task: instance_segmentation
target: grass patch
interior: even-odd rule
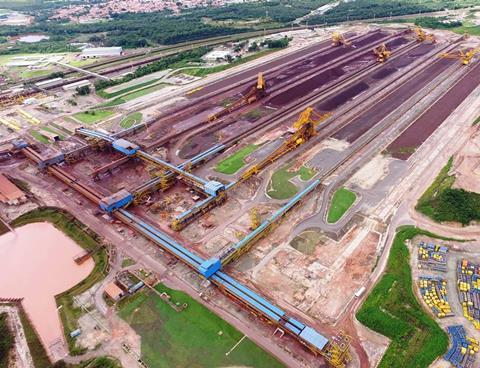
[[[120,122],[120,126],[125,129],[127,129],[135,125],[140,123],[142,119],[142,115],[140,112],[136,112],[131,114],[121,120]]]
[[[304,231],[293,239],[290,244],[293,248],[299,251],[304,254],[309,255],[313,254],[317,245],[321,242],[323,237],[320,231],[314,230],[307,230]]]
[[[74,114],[73,117],[79,120],[85,124],[90,125],[97,123],[113,115],[114,115],[114,111],[110,110],[91,110],[87,111]]]
[[[110,101],[108,101],[97,106],[98,107],[110,107],[119,105],[125,103],[134,99],[148,94],[156,91],[164,87],[166,85],[164,84],[160,84],[141,89],[139,89],[133,92],[125,94]],[[98,109],[97,112],[99,112]]]
[[[290,181],[292,179],[298,175],[302,181],[308,181],[314,176],[316,172],[314,169],[308,168],[304,166],[295,171],[291,171],[289,166],[282,168],[278,170],[272,175],[267,193],[271,198],[282,200],[290,198],[295,195],[298,191],[297,186]]]
[[[356,194],[353,192],[345,188],[339,188],[334,193],[327,217],[327,221],[330,223],[334,223],[338,221],[343,216],[356,200]]]
[[[103,248],[92,256],[96,265],[88,277],[70,289],[56,296],[56,301],[58,306],[62,306],[59,311],[63,326],[65,335],[70,349],[70,353],[74,355],[83,353],[84,349],[78,348],[75,344],[75,340],[70,338],[69,333],[77,328],[77,322],[83,311],[79,308],[74,307],[73,297],[82,293],[101,280],[105,277],[108,261],[106,252]],[[84,249],[88,250],[97,248],[99,241],[98,236],[88,229],[73,216],[67,212],[56,208],[44,207],[28,212],[14,220],[12,224],[17,227],[30,223],[46,221],[52,223],[55,227],[63,232]]]
[[[45,144],[49,144],[50,142],[48,138],[44,136],[38,131],[34,129],[31,129],[28,131],[31,136],[41,143]]]
[[[67,365],[68,368],[122,368],[122,366],[118,360],[110,357],[96,357],[98,358],[88,359],[88,360],[77,365]]]
[[[424,235],[441,239],[445,238],[411,226],[405,226],[398,229],[389,257],[386,270],[384,275],[374,288],[361,307],[356,316],[359,321],[374,331],[386,336],[392,340],[379,364],[379,368],[406,367],[419,368],[428,366],[439,356],[446,352],[448,345],[448,336],[438,325],[422,308],[415,296],[412,287],[412,279],[409,261],[409,251],[404,242],[418,235]]]
[[[214,67],[206,68],[197,68],[193,67],[189,69],[182,70],[181,73],[186,74],[197,77],[204,77],[210,74],[220,72],[245,63],[249,62],[258,58],[269,54],[273,52],[278,51],[278,49],[268,49],[246,57],[239,59],[237,59],[231,63],[219,65]]]
[[[108,99],[122,95],[151,85],[152,84],[156,83],[159,79],[152,79],[152,80],[141,83],[136,84],[117,91],[109,93],[104,90],[101,90],[97,91],[97,95],[98,95],[103,98]]]
[[[163,88],[166,85],[162,84],[158,84],[153,86],[141,89],[128,94],[122,96],[122,99],[128,102],[139,97],[149,94]]]
[[[133,260],[129,258],[126,258],[122,260],[122,262],[121,267],[123,268],[131,266],[137,263]]]
[[[264,367],[273,368],[282,366],[279,362],[248,339],[243,340],[228,356],[224,355],[244,336],[239,331],[190,297],[182,292],[170,289],[160,284],[155,287],[160,292],[167,292],[175,303],[187,303],[188,307],[180,313],[176,311],[156,294],[148,294],[144,291],[139,293],[120,304],[120,316],[130,324],[141,337],[141,344],[142,357],[149,366],[157,368],[184,367],[248,366],[259,368]]]
[[[14,337],[8,326],[8,317],[7,313],[1,313],[0,316],[0,368],[9,368],[9,354],[14,345]]]
[[[231,175],[237,172],[241,168],[245,165],[245,158],[253,152],[259,147],[253,144],[251,144],[239,150],[230,156],[223,160],[218,163],[215,169],[215,171],[226,174]]]
[[[476,125],[480,123],[480,116],[478,117],[474,120],[474,121],[472,125]]]
[[[52,365],[44,348],[25,311],[20,306],[19,310],[19,314],[21,322],[27,343],[35,368],[51,368]]]
[[[421,213],[438,222],[458,222],[464,225],[468,225],[471,221],[480,220],[480,194],[459,189],[451,188],[455,180],[454,176],[448,174],[453,164],[453,158],[450,158],[448,162],[442,169],[431,185],[419,199],[415,208]]]
[[[100,108],[117,106],[126,102],[126,100],[120,97],[114,99],[101,104],[96,106],[96,107]]]

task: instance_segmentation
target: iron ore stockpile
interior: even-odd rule
[[[162,104],[148,120],[126,129],[93,123],[87,127],[72,122],[74,133],[61,142],[35,143],[26,133],[10,143],[7,158],[21,162],[26,156],[32,164],[24,171],[25,165],[11,165],[12,175],[21,177],[32,186],[32,192],[42,192],[39,182],[45,181],[51,190],[45,203],[59,203],[108,238],[112,233],[106,220],[118,231],[122,246],[143,255],[146,244],[133,235],[138,233],[160,248],[156,260],[200,291],[205,303],[212,303],[236,320],[255,328],[259,336],[269,340],[263,346],[282,345],[292,358],[315,366],[324,362],[333,367],[344,368],[354,359],[363,359],[369,365],[367,354],[357,338],[350,315],[355,291],[368,289],[379,237],[378,229],[387,227],[383,220],[363,231],[363,224],[353,227],[351,222],[328,225],[336,230],[322,232],[321,241],[335,249],[327,254],[307,254],[282,245],[290,235],[297,235],[295,226],[323,211],[315,200],[322,197],[327,178],[337,177],[345,182],[359,167],[358,162],[370,162],[375,155],[388,154],[393,162],[402,165],[480,83],[480,61],[456,52],[470,46],[459,35],[422,37],[422,31],[402,28],[381,29],[369,26],[360,31],[332,34],[333,41],[323,39],[313,45],[291,51],[254,65],[246,63],[227,76],[213,75],[209,82],[187,91],[181,88],[172,98],[156,97],[145,103]],[[465,261],[458,268],[459,290],[467,317],[479,328],[478,267]],[[447,317],[451,314],[444,278],[425,276],[419,279],[420,291],[425,302],[437,317]],[[441,245],[420,243],[417,262],[422,269],[445,272],[449,251]],[[272,171],[288,166],[287,174],[297,173],[301,180],[289,178],[279,185],[282,190],[289,186],[295,188],[281,199],[272,200],[269,190]],[[334,284],[349,287],[352,282],[341,277],[356,274],[351,293],[330,293],[327,288]],[[460,362],[465,340],[460,334],[449,360]],[[420,133],[411,135],[410,128],[421,123]],[[233,164],[226,172],[221,166],[225,160]],[[465,349],[476,350],[473,342]],[[246,156],[239,157],[245,149],[250,150]],[[57,187],[58,180],[67,187]],[[293,211],[288,221],[281,221]],[[338,244],[346,246],[337,252]]]
[[[457,267],[457,273],[459,296],[465,318],[472,322],[476,329],[480,329],[480,266],[472,263],[464,259],[459,261]]]
[[[426,243],[422,241],[419,243],[418,250],[418,267],[424,269],[428,269],[436,271],[447,272],[448,248],[444,246],[432,243]]]
[[[452,345],[448,351],[444,359],[452,363],[455,368],[475,368],[476,355],[479,349],[479,343],[473,338],[467,338],[464,327],[460,325],[450,326],[446,329],[451,337]]]

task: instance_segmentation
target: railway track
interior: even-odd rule
[[[84,67],[83,69],[101,74],[109,74],[154,62],[168,56],[174,55],[181,52],[191,50],[196,47],[209,46],[213,46],[230,42],[238,41],[267,34],[271,34],[293,30],[290,28],[280,28],[271,30],[249,32],[226,36],[223,36],[182,43],[169,46],[162,46],[145,51],[132,53],[127,55],[95,63]],[[93,78],[90,76],[83,76],[72,78],[67,80],[63,83],[45,89],[47,90],[59,88],[64,85],[76,82],[81,80]],[[48,76],[26,79],[23,84],[32,84],[49,79]],[[76,76],[78,72],[69,70],[63,73],[66,76]],[[116,64],[119,64],[125,61],[128,63],[105,69],[103,67]],[[311,28],[309,27],[296,27],[295,30]],[[142,60],[135,60],[140,58]]]
[[[368,74],[369,73],[380,68],[385,64],[372,63],[366,67],[345,77],[340,83],[336,82],[325,88],[314,92],[309,96],[301,101],[289,105],[288,107],[273,113],[274,114],[268,116],[251,129],[236,136],[228,139],[222,143],[227,146],[230,146],[254,132],[274,124],[277,125],[286,120],[292,118],[307,106],[312,105],[314,101],[327,98],[333,93],[339,90],[353,81]],[[390,60],[403,55],[418,45],[414,43],[410,43],[397,51],[396,55],[391,57]],[[333,118],[329,118],[330,122]]]
[[[385,42],[397,38],[401,38],[405,35],[402,33],[387,36],[368,43],[362,48],[357,50],[345,60],[344,55],[340,55],[336,58],[332,59],[325,65],[321,65],[317,68],[303,73],[296,77],[297,85],[301,84],[301,79],[307,79],[318,73],[326,71],[330,68],[337,64],[344,66],[355,59],[360,58],[368,54],[370,47],[380,42]],[[163,136],[162,138],[150,143],[143,145],[148,149],[152,149],[177,139],[187,131],[193,129],[190,127],[186,127],[185,129],[169,134]],[[218,130],[232,123],[229,118],[227,115],[223,120],[208,124],[208,123],[199,124],[201,129],[196,129],[194,134],[199,134],[208,129]],[[187,115],[191,115],[200,110],[205,110],[205,106],[200,107],[194,106],[187,110],[182,112],[180,116],[174,113],[175,111],[167,113],[176,115],[174,121],[170,118],[161,122],[169,126],[170,126],[176,121]],[[379,66],[377,62],[372,62],[371,64],[357,71],[340,78],[341,82],[345,81],[345,83],[354,78],[363,72],[369,70],[373,67]],[[253,128],[255,131],[263,127],[267,121],[275,120],[275,115],[270,115]],[[287,88],[291,83],[290,79],[279,85],[275,90],[277,94],[281,93],[282,88]],[[316,98],[320,94],[327,93],[331,89],[324,87],[313,92]],[[407,49],[405,49],[408,45],[396,50],[397,56],[402,55]],[[147,125],[160,122],[158,118],[146,123]],[[280,115],[289,112],[283,109],[276,114]],[[338,79],[330,82],[330,86],[332,86],[340,80]],[[222,90],[214,95],[215,97],[223,93]],[[248,105],[254,108],[260,104]],[[271,77],[275,77],[275,74],[266,74]],[[192,101],[191,104],[198,104],[198,101]],[[275,72],[283,73],[281,68]],[[412,42],[408,44],[412,46],[416,43]],[[249,83],[245,81],[241,85]],[[181,106],[178,110],[182,111]],[[167,124],[169,120],[171,124]],[[339,49],[334,49],[333,52]],[[138,128],[139,129],[143,128],[143,126]]]

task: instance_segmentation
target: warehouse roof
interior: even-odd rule
[[[122,289],[113,282],[107,284],[104,290],[104,291],[109,297],[115,301],[122,297],[124,293]]]
[[[0,201],[5,202],[10,202],[19,200],[25,197],[25,193],[7,178],[4,174],[0,174]]]
[[[112,55],[121,54],[122,50],[122,47],[101,47],[97,48],[86,48],[82,50],[82,55]]]

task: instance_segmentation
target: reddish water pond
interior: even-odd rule
[[[82,248],[50,223],[32,223],[16,229],[14,233],[10,233],[0,236],[0,297],[13,298],[24,298],[23,305],[47,350],[54,359],[62,358],[58,355],[67,353],[63,335],[63,330],[55,301],[54,296],[72,287],[87,277],[94,267],[94,262],[90,259],[81,265],[77,265],[73,260],[75,256],[82,252]]]

